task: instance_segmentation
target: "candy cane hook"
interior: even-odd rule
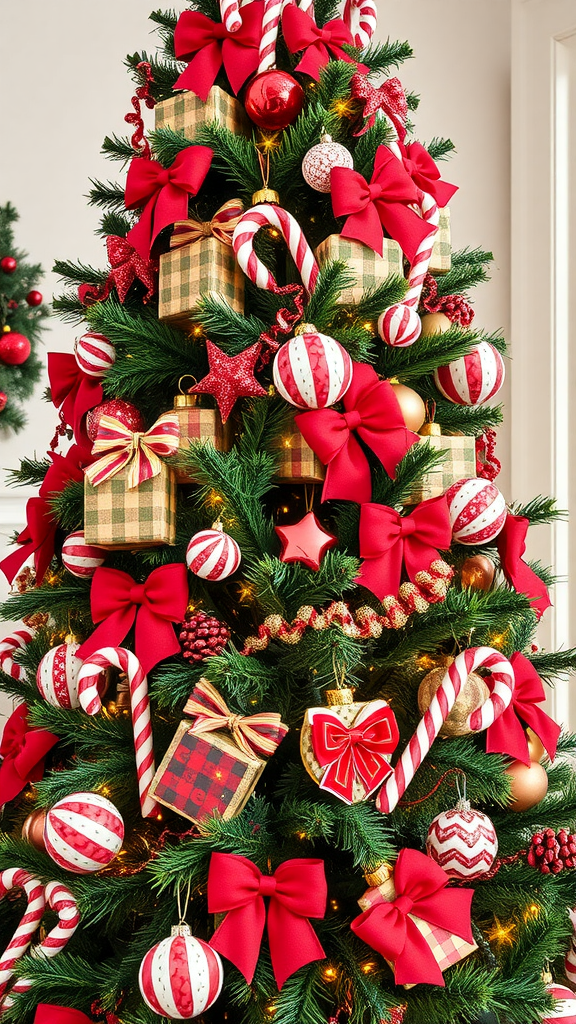
[[[23,650],[30,641],[34,635],[34,630],[22,623],[11,635],[4,638],[0,643],[0,668],[7,674],[17,681],[22,681],[26,679],[26,671],[22,666],[13,660],[13,654],[19,650]]]
[[[344,12],[344,21],[354,37],[354,45],[362,50],[368,47],[375,33],[377,25],[377,5],[375,0],[346,0]]]
[[[34,957],[43,957],[51,958],[55,956],[67,945],[80,923],[81,917],[75,897],[66,886],[59,882],[51,881],[45,887],[45,897],[50,908],[58,914],[58,922],[41,942],[30,951]],[[21,978],[14,983],[9,996],[4,1001],[3,1008],[7,1008],[13,1004],[12,996],[29,990],[33,984],[32,980]]]
[[[292,215],[278,206],[270,204],[259,204],[246,212],[238,223],[233,236],[233,250],[240,267],[252,282],[259,288],[275,291],[278,286],[272,274],[256,254],[254,250],[254,237],[264,227],[276,227],[286,242],[302,279],[302,283],[310,296],[314,292],[319,274],[319,266],[300,226]]]
[[[14,888],[20,888],[25,891],[27,898],[27,904],[26,911],[8,945],[0,957],[0,998],[5,994],[9,982],[13,976],[15,964],[27,952],[34,934],[39,926],[44,912],[46,900],[45,896],[44,885],[36,878],[23,869],[15,868],[10,868],[0,872],[0,899]],[[0,1012],[7,1008],[5,1000],[0,1007]]]

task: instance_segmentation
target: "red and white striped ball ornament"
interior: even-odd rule
[[[313,325],[305,324],[299,328],[297,334],[278,350],[273,365],[273,379],[277,390],[286,401],[300,409],[322,409],[333,405],[343,397],[351,383],[353,367],[351,356],[337,341],[326,335],[317,332]]]
[[[422,327],[422,321],[414,307],[403,303],[398,303],[391,306],[382,313],[378,321],[378,332],[382,340],[391,347],[407,347],[415,343],[421,335]]]
[[[92,578],[97,568],[101,566],[109,552],[95,545],[87,543],[83,531],[74,531],[65,538],[62,548],[62,562],[65,568],[74,576],[80,578]]]
[[[504,525],[507,513],[505,500],[502,494],[494,484],[482,478],[459,480],[446,491],[451,525],[454,540],[463,545],[479,545],[490,542],[499,534]]]
[[[74,642],[62,644],[48,651],[41,660],[38,666],[36,680],[38,689],[43,699],[50,705],[68,710],[79,708],[78,685],[78,676],[83,663],[76,655],[80,645]]]
[[[215,523],[212,528],[200,531],[193,536],[188,545],[186,556],[187,565],[191,572],[203,579],[213,582],[219,582],[231,576],[237,569],[241,560],[241,553],[240,548],[236,541],[224,532],[220,523]]]
[[[564,985],[560,985],[553,982],[546,985],[546,991],[557,1001],[554,1009],[546,1014],[541,1020],[541,1024],[551,1024],[556,1021],[562,1021],[566,1024],[576,1024],[576,993]]]
[[[437,387],[444,397],[455,404],[474,407],[483,404],[496,395],[502,387],[505,377],[505,366],[502,354],[489,342],[482,342],[473,347],[468,354],[434,371],[434,379]]]
[[[498,851],[498,842],[494,825],[488,816],[479,811],[471,809],[469,800],[460,799],[455,808],[438,814],[431,823],[426,840],[427,853],[451,878],[464,879],[473,879],[483,876],[491,867]]]
[[[60,800],[47,812],[44,830],[45,850],[58,866],[77,874],[86,874],[99,871],[113,861],[121,848],[124,837],[124,824],[120,813],[111,801],[95,792],[82,792],[72,794]]]
[[[105,336],[97,333],[89,332],[76,340],[74,352],[77,364],[84,373],[91,377],[102,378],[114,363],[116,358],[115,348]]]
[[[219,954],[205,942],[192,936],[188,925],[179,925],[172,928],[172,935],[153,946],[144,957],[139,970],[139,985],[142,996],[148,1007],[159,1015],[175,1019],[192,1019],[210,1008],[219,996],[223,982],[223,966]]]

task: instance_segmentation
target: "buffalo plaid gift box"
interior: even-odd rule
[[[318,457],[306,442],[293,419],[291,425],[279,441],[280,461],[275,476],[276,480],[298,483],[310,483],[323,482],[325,478],[325,469]]]
[[[403,277],[403,254],[400,246],[394,239],[384,238],[383,257],[367,246],[359,242],[343,238],[335,234],[330,236],[317,247],[315,254],[320,267],[328,260],[345,260],[356,276],[356,283],[350,287],[343,290],[338,300],[339,304],[358,304],[367,289],[380,286],[392,275]]]
[[[189,324],[195,307],[201,295],[211,295],[224,298],[233,309],[240,313],[244,312],[244,275],[235,259],[232,247],[211,236],[179,247],[160,256],[159,295],[159,320]]]
[[[182,92],[155,105],[155,129],[169,128],[177,132],[182,132],[188,140],[194,141],[196,132],[199,126],[215,121],[227,128],[235,134],[250,134],[249,120],[240,102],[217,86],[212,86],[205,103],[191,91]]]
[[[174,470],[163,463],[159,474],[131,489],[127,486],[128,469],[94,487],[85,477],[84,508],[84,530],[86,542],[106,548],[124,548],[128,549],[176,543],[176,480]]]
[[[433,449],[448,452],[446,459],[439,465],[426,472],[414,486],[405,500],[407,504],[417,504],[425,500],[437,497],[445,493],[451,485],[460,480],[476,477],[476,458],[475,437],[468,435],[441,435],[439,424],[426,424],[427,428],[437,428],[434,432],[425,434],[419,441],[429,444]]]
[[[448,206],[440,210],[439,227],[434,243],[433,250],[428,270],[430,274],[441,275],[448,273],[451,268],[451,244],[450,211]]]
[[[217,450],[229,451],[233,440],[231,427],[229,421],[223,424],[219,411],[213,408],[201,407],[198,396],[187,394],[178,394],[174,400],[174,411],[178,418],[180,429],[179,452],[188,451],[191,441],[203,441],[212,443]],[[177,483],[195,483],[194,479],[183,469],[177,468]]]

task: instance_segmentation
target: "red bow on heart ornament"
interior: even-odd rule
[[[250,859],[232,854],[212,853],[208,878],[208,912],[217,914],[225,913],[226,917],[217,929],[209,944],[234,964],[250,984],[253,980],[266,923],[273,971],[279,990],[292,974],[307,964],[326,956],[308,918],[324,918],[327,898],[327,886],[323,860],[306,858],[288,860],[278,866],[273,875],[264,875]],[[268,913],[264,901],[265,896],[269,898]]]
[[[517,592],[525,594],[529,598],[538,620],[551,604],[546,585],[523,559],[526,548],[526,540],[529,524],[528,518],[513,515],[508,513],[503,527],[496,540],[502,570],[508,582]]]
[[[401,850],[394,868],[394,884],[397,896],[392,902],[378,901],[351,922],[351,929],[360,939],[394,964],[395,984],[414,984],[425,983],[445,986],[443,975],[426,939],[412,918],[417,917],[433,927],[440,928],[472,944],[474,940],[471,931],[471,905],[474,889],[446,888],[450,878],[443,869],[428,857],[417,851],[405,848]]]
[[[92,454],[100,456],[85,470],[85,476],[95,488],[128,467],[127,487],[131,490],[160,473],[162,466],[161,459],[174,454],[178,450],[180,430],[178,416],[173,413],[167,413],[160,416],[154,425],[146,432],[133,432],[120,421],[113,417],[104,415],[100,418],[97,436],[92,449]]]
[[[360,512],[359,547],[363,563],[355,581],[370,590],[381,600],[386,596],[398,594],[403,566],[406,570],[409,578],[414,583],[419,572],[428,570],[433,562],[440,558],[439,550],[449,550],[452,534],[446,497],[442,495],[420,503],[409,516],[402,516],[392,508],[374,503],[363,503]]]
[[[293,5],[287,5],[282,16],[282,29],[286,45],[292,54],[304,50],[304,55],[294,70],[307,74],[317,81],[320,77],[320,70],[329,63],[330,57],[350,63],[356,63],[359,70],[367,72],[369,68],[358,63],[344,51],[343,46],[354,46],[354,40],[351,32],[342,19],[335,19],[327,22],[321,29],[309,14]]]
[[[210,168],[213,152],[209,147],[189,145],[179,153],[170,167],[166,169],[157,161],[139,157],[133,158],[128,171],[125,194],[125,207],[130,210],[143,208],[140,219],[127,235],[128,242],[132,245],[143,259],[147,261],[153,243],[159,233],[168,226],[187,217],[189,196],[196,196]]]
[[[55,407],[60,410],[65,423],[72,427],[76,439],[88,448],[89,442],[86,431],[85,418],[88,411],[103,402],[103,391],[101,381],[84,373],[79,366],[74,355],[63,353],[53,352],[48,354],[48,370],[51,398]]]
[[[16,708],[5,724],[0,747],[0,754],[2,761],[0,768],[0,806],[14,799],[25,787],[30,782],[39,781],[43,776],[45,756],[58,741],[59,737],[44,729],[31,727],[28,723],[28,709],[24,703]]]
[[[332,793],[348,804],[353,803],[353,787],[355,779],[362,783],[367,797],[377,789],[392,771],[386,755],[390,755],[398,745],[399,733],[394,713],[385,701],[377,700],[368,703],[358,715],[351,727],[347,727],[333,710],[324,708],[312,708],[308,710],[308,718],[311,728],[311,741],[315,757],[319,765],[326,769],[320,783],[320,788]]]
[[[174,46],[176,59],[188,61],[188,66],[178,79],[174,88],[191,90],[205,103],[222,64],[234,93],[238,94],[246,79],[258,70],[259,50],[263,13],[263,3],[259,0],[242,6],[242,25],[236,32],[230,33],[223,24],[214,22],[204,14],[196,11],[185,11],[179,16],[174,35]]]
[[[413,142],[407,146],[399,142],[399,149],[402,154],[404,167],[418,188],[432,196],[440,208],[445,207],[459,187],[441,180],[439,169],[427,150],[418,142]]]
[[[351,97],[364,103],[363,116],[365,120],[363,128],[354,135],[361,136],[375,125],[377,111],[381,109],[392,122],[400,140],[404,139],[406,132],[406,122],[408,114],[408,106],[403,86],[398,78],[390,78],[377,88],[370,82],[367,76],[358,72],[353,75],[351,82]]]
[[[377,150],[373,174],[369,183],[359,172],[344,167],[334,167],[331,172],[331,193],[334,216],[347,218],[341,233],[342,237],[359,241],[376,251],[379,255],[383,254],[383,229],[398,242],[409,261],[413,262],[418,248],[423,240],[436,230],[433,226],[411,209],[410,205],[418,202],[419,194],[418,188],[399,160],[390,149],[382,145]]]
[[[529,726],[540,739],[552,760],[555,756],[558,738],[562,729],[553,719],[549,717],[541,706],[546,697],[542,681],[531,662],[521,652],[517,652],[509,659],[514,670],[515,682],[511,703],[495,722],[486,730],[486,749],[488,753],[501,753],[506,754],[529,765],[531,760],[525,731],[523,725]],[[490,687],[491,677],[487,677],[487,682]]]
[[[322,500],[337,499],[354,501],[360,503],[369,502],[372,495],[372,483],[369,463],[356,435],[373,451],[385,468],[389,476],[394,477],[398,464],[408,451],[418,440],[418,435],[407,429],[397,398],[389,382],[380,380],[372,367],[363,363],[354,363],[352,381],[343,399],[344,413],[329,408],[297,414],[295,421],[306,442],[328,468],[322,494]]]

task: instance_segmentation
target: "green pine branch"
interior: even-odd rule
[[[428,143],[424,145],[431,157],[436,161],[445,159],[451,154],[457,151],[453,142],[449,138],[435,137]]]

